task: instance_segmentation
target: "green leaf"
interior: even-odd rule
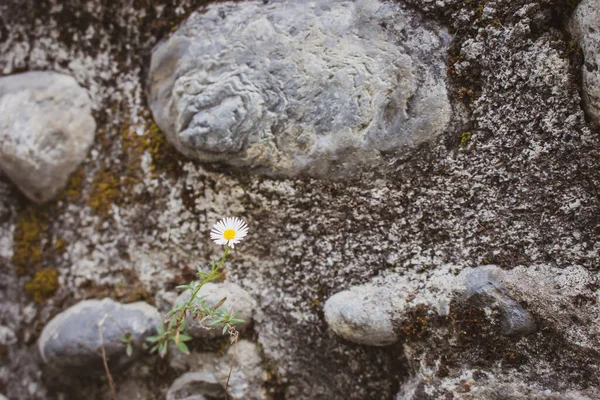
[[[192,340],[193,338],[189,336],[184,334],[180,334],[179,339],[180,341],[184,342]]]
[[[157,332],[161,335],[165,333],[165,330],[164,323],[161,322],[157,327]]]
[[[237,324],[246,322],[245,320],[239,319],[231,319],[229,320],[230,324]]]
[[[226,324],[223,328],[222,334],[225,334],[228,329],[228,327]]]
[[[131,344],[128,344],[126,349],[126,353],[128,357],[131,357],[133,352],[133,348]]]
[[[180,325],[179,327],[179,331],[181,332],[185,330],[186,326],[186,320],[184,319]]]
[[[167,342],[165,341],[166,342],[162,342],[159,346],[158,352],[161,357],[163,359],[167,352]]]
[[[186,344],[182,341],[180,340],[177,346],[181,352],[185,353],[186,354],[190,354],[189,349]]]
[[[146,341],[152,343],[153,343],[157,342],[161,340],[161,336],[157,335],[155,336],[151,336],[146,338]]]
[[[168,330],[171,330],[177,321],[177,316],[176,318],[175,316],[171,318],[168,325]]]
[[[125,344],[131,343],[130,342],[131,340],[132,339],[126,336],[124,336],[120,338],[120,341]]]
[[[150,349],[150,353],[154,353],[159,349],[160,345],[161,344],[158,344],[154,346]]]
[[[190,289],[190,286],[188,285],[180,285],[175,288],[177,289]]]

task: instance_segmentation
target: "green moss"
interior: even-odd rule
[[[468,131],[464,132],[463,132],[461,136],[461,145],[462,147],[466,147],[470,141],[472,136],[472,132]]]
[[[152,174],[155,176],[157,172],[163,172],[179,174],[181,171],[181,167],[179,161],[179,154],[168,142],[165,136],[155,122],[151,122],[146,132],[144,139],[145,150],[149,151],[152,157]]]
[[[42,244],[43,238],[48,229],[47,222],[47,215],[34,209],[29,208],[20,213],[13,236],[13,252],[12,261],[16,268],[17,272],[21,277],[29,271],[40,265],[42,261]]]
[[[119,178],[104,165],[95,175],[87,200],[87,204],[97,215],[105,217],[111,214],[111,205],[121,200],[122,196]]]
[[[67,243],[62,237],[58,237],[55,242],[54,245],[54,249],[57,254],[62,254],[65,252]]]
[[[41,304],[54,295],[54,294],[59,287],[58,278],[58,271],[54,268],[50,268],[46,269],[37,270],[32,280],[25,284],[24,288],[27,295],[35,301],[36,303]]]
[[[83,185],[85,181],[85,174],[83,170],[83,167],[79,167],[76,171],[72,173],[67,184],[67,186],[62,194],[62,198],[71,202],[76,202],[81,198],[83,189]]]

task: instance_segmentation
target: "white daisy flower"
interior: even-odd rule
[[[229,217],[217,222],[213,227],[210,234],[212,240],[219,245],[227,245],[233,248],[235,244],[239,243],[247,234],[248,230],[247,224],[239,218]]]

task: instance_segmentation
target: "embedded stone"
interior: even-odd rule
[[[376,346],[384,346],[392,344],[398,341],[398,337],[394,331],[392,320],[393,313],[390,293],[382,287],[371,285],[355,286],[348,290],[340,292],[330,297],[325,303],[324,310],[326,320],[333,332],[344,339],[360,344]]]
[[[583,0],[579,4],[574,13],[569,27],[572,35],[578,42],[582,49],[584,57],[584,64],[582,67],[582,84],[584,105],[589,115],[598,123],[600,123],[600,76],[599,72],[600,60],[600,3],[595,0]]]
[[[119,340],[124,336],[124,332],[129,332],[134,343],[141,345],[147,337],[155,333],[156,327],[162,320],[160,313],[153,307],[143,302],[138,302],[124,305],[107,298],[100,300],[85,300],[73,306],[54,317],[44,328],[38,342],[39,350],[43,360],[53,368],[66,371],[73,374],[96,373],[103,370],[99,332],[99,324],[104,320],[102,324],[102,331],[104,347],[110,370],[118,370],[138,358],[144,353],[138,346],[134,346],[132,357],[127,357],[125,345]]]
[[[203,300],[209,308],[215,307],[221,300],[226,299],[224,303],[219,307],[237,312],[235,318],[244,320],[244,322],[234,325],[238,331],[242,331],[247,328],[253,318],[253,314],[256,307],[256,301],[242,288],[238,285],[231,282],[215,283],[209,282],[202,287],[196,297],[196,304]],[[186,334],[196,338],[214,338],[222,336],[223,325],[218,325],[214,327],[209,326],[212,320],[207,320],[201,325],[188,314],[186,322]],[[174,306],[180,304],[186,303],[192,295],[188,289],[180,295],[175,301]]]
[[[470,272],[466,277],[466,292],[467,298],[476,298],[491,306],[496,306],[500,309],[501,317],[501,334],[511,336],[521,336],[529,334],[536,330],[536,325],[534,317],[516,301],[509,296],[506,290],[496,275],[494,268],[487,268],[481,267]]]
[[[235,347],[231,345],[226,353],[221,355],[213,353],[192,353],[190,356],[174,353],[170,365],[176,370],[191,370],[175,380],[169,389],[167,395],[167,400],[200,400],[224,397],[226,384]],[[231,374],[229,385],[227,389],[228,398],[234,400],[265,400],[266,396],[262,387],[266,379],[266,375],[263,369],[261,356],[257,345],[247,340],[239,340],[235,354],[234,368]]]
[[[69,176],[84,160],[94,139],[96,124],[91,114],[91,102],[86,90],[78,85],[73,77],[66,75],[48,71],[44,72],[30,72],[0,77],[0,167],[32,202],[42,203],[54,198],[62,188],[66,186]]]
[[[349,166],[371,162],[383,151],[406,151],[439,135],[448,125],[451,110],[445,85],[446,69],[444,61],[449,37],[444,29],[422,22],[417,15],[392,2],[327,0],[315,2],[278,0],[267,3],[260,1],[214,3],[193,14],[172,36],[155,47],[152,54],[149,78],[149,101],[155,120],[172,144],[185,155],[206,162],[219,162],[238,167],[246,167],[270,175],[293,176],[303,173],[314,176],[333,175],[336,164],[341,172]]]

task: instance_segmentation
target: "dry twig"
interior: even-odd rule
[[[108,366],[105,349],[103,339],[103,335],[102,331],[103,325],[109,314],[105,314],[101,321],[98,322],[97,327],[98,325],[98,330],[101,348],[103,362],[105,371],[110,388],[112,397],[113,400],[117,400],[115,388],[113,379]]]

